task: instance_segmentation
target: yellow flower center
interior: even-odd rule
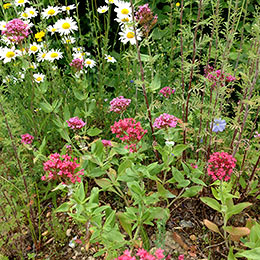
[[[106,12],[106,9],[102,9],[101,12],[104,13]]]
[[[27,18],[28,16],[28,14],[27,13],[23,13],[22,16]]]
[[[126,37],[130,39],[133,38],[134,38],[134,32],[128,32],[126,36]]]
[[[54,32],[57,30],[56,28],[52,28],[51,31]]]
[[[42,77],[37,77],[36,79],[37,81],[41,81],[42,79]]]
[[[179,7],[180,5],[180,3],[178,1],[176,4],[176,7]]]
[[[34,15],[34,11],[29,11],[30,14]]]
[[[72,41],[68,39],[67,38],[66,42],[69,43]]]
[[[58,57],[58,54],[57,53],[53,53],[49,56],[52,58],[54,58]]]
[[[69,23],[66,22],[62,24],[62,28],[65,29],[69,29],[71,27]]]
[[[12,4],[11,3],[7,3],[3,5],[4,10],[5,9],[8,9]]]
[[[108,57],[108,60],[112,60],[112,57]]]
[[[123,22],[129,22],[129,18],[127,17],[120,20]]]
[[[70,7],[68,6],[67,5],[66,10],[70,10]]]
[[[10,51],[6,53],[6,57],[9,58],[11,58],[15,56],[15,53],[12,51]]]
[[[47,13],[49,15],[54,15],[55,14],[55,10],[54,9],[50,9]]]
[[[43,53],[41,57],[44,58],[45,58],[46,54],[47,53]]]
[[[3,27],[4,28],[7,26],[4,24]]]
[[[121,13],[127,15],[129,12],[130,11],[126,8],[125,8],[121,10]]]
[[[18,0],[18,2],[19,4],[24,3],[24,0]]]
[[[89,65],[91,64],[91,61],[90,62],[89,60],[85,62]]]
[[[38,50],[38,47],[36,46],[32,46],[31,45],[30,50],[34,52]]]

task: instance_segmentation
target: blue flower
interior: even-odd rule
[[[134,80],[130,80],[130,83],[134,83]]]
[[[225,120],[221,120],[221,118],[217,119],[214,119],[214,121],[212,131],[218,133],[216,132],[221,132],[225,129],[226,123],[226,121]]]

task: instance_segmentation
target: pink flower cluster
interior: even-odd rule
[[[21,20],[19,19],[13,19],[6,24],[5,29],[7,30],[2,31],[2,34],[6,35],[8,39],[12,41],[12,42],[19,43],[25,38],[27,38],[30,33],[29,26]]]
[[[72,129],[80,129],[86,125],[86,124],[83,120],[78,118],[79,117],[73,117],[66,121],[68,123],[68,127],[70,127]]]
[[[165,251],[160,248],[156,250],[154,254],[156,255],[149,254],[145,249],[138,249],[136,256],[135,256],[131,256],[131,252],[129,250],[125,250],[123,255],[113,260],[137,260],[137,258],[135,257],[139,257],[140,260],[157,260],[164,259],[165,257],[163,253]]]
[[[158,92],[161,93],[165,98],[169,98],[173,93],[174,95],[175,89],[170,88],[172,87],[167,86],[163,88]]]
[[[259,131],[256,131],[254,137],[256,138],[260,138],[260,133],[257,132]]]
[[[70,66],[74,67],[77,71],[79,71],[83,69],[83,63],[84,63],[83,59],[77,58],[75,60],[74,58],[70,64]]]
[[[76,162],[78,158],[73,158],[70,156],[66,154],[65,155],[61,155],[58,153],[54,153],[49,156],[49,160],[43,164],[44,168],[44,170],[46,173],[45,175],[41,177],[41,180],[46,181],[44,180],[58,179],[63,181],[64,182],[69,178],[72,183],[79,182],[80,184],[81,180],[80,175],[84,175],[84,170],[82,169],[78,171],[75,170],[81,165]]]
[[[21,136],[22,140],[20,141],[25,144],[31,144],[33,142],[34,138],[35,137],[31,135],[27,133],[22,135]]]
[[[122,96],[121,96],[114,98],[110,103],[110,111],[112,111],[116,113],[120,113],[124,112],[129,105],[130,105],[131,101],[131,99],[127,99]]]
[[[112,147],[112,144],[110,140],[106,140],[104,139],[103,138],[102,143],[104,146],[105,147]]]
[[[205,77],[210,80],[214,84],[211,86],[215,86],[218,81],[220,81],[221,86],[224,86],[224,82],[231,82],[236,80],[236,78],[230,74],[225,72],[221,73],[221,70],[218,70],[214,71],[213,67],[209,66],[208,69],[208,73],[205,69]]]
[[[168,113],[164,113],[159,116],[159,117],[155,119],[155,121],[153,125],[156,128],[163,128],[174,127],[172,128],[176,127],[177,123],[179,120],[178,118],[172,115],[166,114]]]
[[[232,172],[236,165],[236,159],[232,157],[234,156],[227,154],[229,153],[221,152],[216,152],[211,155],[209,160],[208,163],[209,163],[207,171],[209,176],[212,176],[213,180],[221,180],[228,181]]]
[[[124,147],[129,150],[131,152],[135,152],[141,147],[137,147],[137,144],[147,132],[147,130],[144,130],[141,126],[140,122],[136,122],[135,119],[131,118],[126,118],[124,119],[114,123],[115,124],[111,126],[111,129],[112,133],[116,134],[116,137],[123,141],[129,144]]]
[[[135,13],[135,18],[138,23],[142,26],[142,30],[146,38],[147,36],[148,38],[149,33],[151,30],[155,25],[157,23],[158,17],[156,14],[154,17],[153,13],[149,7],[148,3],[147,3],[142,6],[139,6],[139,10]]]

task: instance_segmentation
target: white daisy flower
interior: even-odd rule
[[[31,62],[33,63],[30,63],[27,69],[36,69],[38,67],[36,63],[35,62]]]
[[[18,50],[15,50],[15,49],[14,45],[12,48],[4,47],[6,48],[1,48],[0,51],[0,59],[3,60],[4,63],[10,62],[11,60],[17,58],[15,57],[19,56],[19,54]]]
[[[115,4],[119,1],[115,0],[106,0],[104,1],[108,4]]]
[[[42,62],[46,60],[46,58],[47,52],[45,51],[39,51],[37,55],[37,61]]]
[[[123,18],[129,16],[131,16],[132,12],[131,6],[130,3],[126,2],[120,2],[116,5],[119,7],[115,8],[115,12],[117,13],[118,18]]]
[[[50,24],[47,28],[47,31],[52,33],[50,34],[53,35],[56,31],[57,33],[57,28],[51,25]]]
[[[28,13],[24,11],[25,12],[20,13],[20,18],[23,19],[29,19],[29,14]]]
[[[25,4],[29,2],[29,0],[15,0],[14,3],[16,6],[25,6]]]
[[[73,52],[84,52],[85,50],[85,48],[83,47],[74,47],[72,48]]]
[[[58,20],[55,24],[54,27],[58,29],[56,30],[62,35],[66,35],[74,31],[78,30],[78,27],[76,23],[72,18],[68,17],[67,18]]]
[[[1,42],[5,43],[7,45],[13,44],[14,43],[5,36],[3,34],[1,38],[0,37],[1,41]]]
[[[98,8],[97,11],[99,13],[104,13],[108,11],[108,6],[102,6]]]
[[[38,15],[38,11],[34,8],[32,7],[28,7],[23,11],[28,14],[29,18],[28,16],[29,19],[37,16]]]
[[[39,83],[42,82],[43,82],[45,75],[41,74],[33,74],[33,75],[35,82]]]
[[[6,30],[6,26],[7,22],[3,21],[0,21],[0,29],[1,31],[5,31]]]
[[[25,73],[20,72],[18,73],[19,75],[19,79],[22,81],[25,77]]]
[[[105,54],[105,59],[108,61],[106,62],[115,63],[116,61],[117,60],[113,57],[109,55]]]
[[[85,53],[78,52],[76,53],[71,54],[73,55],[73,59],[83,59],[85,55]]]
[[[126,24],[129,23],[132,21],[132,17],[128,16],[123,17],[119,18],[120,17],[115,18],[115,21],[119,23],[120,26],[124,25],[128,25]]]
[[[46,60],[53,62],[54,60],[58,60],[62,58],[63,56],[62,52],[61,52],[58,50],[56,50],[52,49],[51,51],[47,52],[46,56]]]
[[[76,8],[76,5],[75,4],[71,4],[73,5],[63,6],[61,7],[62,11],[67,11],[68,14],[71,10],[72,10]]]
[[[59,7],[48,6],[47,8],[43,10],[42,15],[44,18],[47,18],[55,16],[59,13],[61,12]]]
[[[76,42],[76,41],[75,37],[67,36],[66,36],[62,38],[61,42],[64,44],[72,44]]]
[[[26,23],[28,26],[28,28],[31,28],[35,25],[28,20],[24,20],[26,21],[23,21],[25,25]]]
[[[29,51],[29,55],[37,53],[40,49],[41,47],[42,46],[36,43],[34,41],[33,44],[30,44]]]
[[[88,58],[84,60],[86,61],[84,63],[86,68],[87,67],[93,68],[96,64],[97,63],[93,60]]]
[[[137,44],[136,43],[134,30],[131,28],[127,28],[129,27],[125,28],[122,32],[119,32],[121,42],[123,42],[125,44],[129,42],[130,42],[131,45]],[[139,29],[137,29],[136,32],[137,40],[141,40],[141,33]]]

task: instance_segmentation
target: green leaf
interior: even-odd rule
[[[56,214],[58,212],[67,212],[69,210],[71,206],[69,202],[66,202],[62,204],[55,210]]]
[[[106,190],[112,186],[112,184],[110,180],[106,178],[101,178],[103,179],[95,179],[95,181],[99,187],[100,186],[103,190]]]
[[[51,113],[53,110],[52,106],[47,102],[43,103],[45,102],[41,102],[39,105],[42,110],[47,113]]]
[[[236,257],[245,257],[251,260],[251,259],[254,260],[259,260],[260,252],[260,247],[256,248],[250,250],[247,250],[243,252],[236,253],[235,256]]]
[[[252,205],[251,203],[247,202],[242,202],[244,203],[240,203],[235,205],[231,207],[228,207],[226,214],[228,220],[231,216],[232,216],[241,212],[246,208]]]
[[[233,252],[233,248],[232,246],[229,250],[228,259],[226,260],[236,260],[238,259],[234,256]]]
[[[175,154],[173,155],[177,157],[181,155],[183,151],[184,151],[190,147],[190,145],[188,144],[179,144],[175,146],[174,147],[172,151],[172,153]]]
[[[191,177],[192,182],[197,183],[195,184],[199,184],[203,186],[207,186],[203,181],[197,178],[193,177],[192,179]]]
[[[250,234],[250,229],[245,227],[239,227],[227,226],[225,229],[228,233],[234,236],[241,236],[239,237],[245,236]]]
[[[189,188],[180,196],[183,197],[192,197],[196,195],[201,191],[203,187],[201,186],[193,186]]]
[[[91,128],[87,130],[87,135],[91,136],[91,137],[99,135],[99,134],[103,131],[97,128]]]
[[[132,237],[132,231],[131,220],[122,212],[117,212],[117,214],[116,214],[118,218],[121,225],[126,232],[130,237],[131,239]]]
[[[151,249],[150,248],[150,245],[149,238],[145,229],[142,225],[140,229],[141,233],[141,237],[143,242],[143,248],[147,250]]]
[[[152,93],[157,92],[155,91],[161,88],[161,82],[159,74],[157,73],[154,78],[152,82],[151,83],[150,88],[151,92],[154,92]]]
[[[126,160],[124,161],[119,165],[118,170],[118,175],[124,174],[126,170],[126,169],[130,168],[133,164],[130,160]]]
[[[175,198],[176,196],[169,191],[163,187],[163,185],[158,182],[157,183],[157,189],[160,196],[164,198]]]
[[[209,197],[201,197],[201,199],[200,197],[201,201],[210,207],[218,211],[219,212],[221,212],[221,207],[219,203],[214,199]]]
[[[85,197],[85,194],[84,185],[82,181],[79,185],[78,189],[76,190],[75,195],[81,202],[84,201]]]

